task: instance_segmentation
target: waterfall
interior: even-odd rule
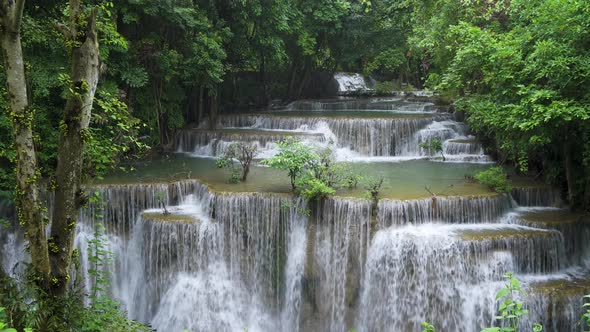
[[[309,203],[294,195],[268,192],[216,192],[198,180],[189,179],[164,183],[98,184],[87,187],[95,199],[81,210],[75,242],[80,258],[80,268],[71,275],[89,292],[94,281],[88,271],[93,267],[87,250],[97,224],[105,225],[105,248],[115,254],[114,263],[106,269],[112,275],[110,293],[122,303],[129,316],[162,331],[285,331],[342,332],[353,328],[362,331],[419,331],[421,322],[429,321],[440,331],[472,332],[493,324],[498,305],[494,295],[503,285],[503,274],[513,271],[531,296],[522,298],[531,314],[521,320],[523,331],[534,321],[542,322],[546,330],[571,331],[581,312],[581,295],[590,291],[590,226],[588,216],[563,210],[559,191],[543,187],[516,188],[509,194],[484,194],[473,196],[440,196],[409,200],[382,198],[375,207],[370,200],[336,196]],[[256,143],[263,158],[275,154],[277,141],[296,136],[307,145],[334,148],[339,161],[382,161],[363,176],[387,174],[385,195],[404,193],[404,197],[414,196],[415,189],[389,191],[397,183],[409,183],[418,172],[447,172],[452,182],[476,168],[422,161],[404,164],[417,169],[407,173],[399,164],[390,167],[385,161],[431,157],[419,144],[441,139],[446,159],[453,162],[487,162],[491,161],[466,125],[456,121],[454,115],[422,98],[356,98],[340,97],[332,99],[295,101],[284,109],[246,114],[232,113],[218,115],[215,132],[204,122],[200,128],[180,130],[174,140],[175,151],[213,158],[232,142]],[[14,207],[0,200],[0,217],[12,221],[10,229],[0,229],[1,266],[13,276],[20,272],[16,262],[27,260],[22,228],[17,226]],[[367,88],[361,76],[339,74],[342,92]],[[440,174],[424,174],[436,186]],[[47,196],[49,214],[54,206],[51,192]],[[363,164],[350,166],[363,171]],[[252,188],[248,183],[235,189]]]
[[[550,229],[559,231],[567,241],[565,241],[565,248],[568,260],[568,265],[584,264],[584,259],[590,256],[590,224],[587,216],[579,213],[573,213],[566,209],[555,208],[551,207],[519,207],[513,212],[509,213],[503,221],[507,223],[517,224],[542,229]]]
[[[428,102],[422,103],[407,102],[399,98],[368,98],[366,99],[346,99],[324,100],[301,100],[291,103],[288,108],[288,111],[325,111],[362,110],[394,111],[400,113],[436,113],[445,109]]]
[[[533,231],[527,228],[512,226],[507,229],[499,229],[495,226],[471,225],[437,225],[427,224],[419,226],[394,227],[378,231],[373,240],[367,254],[366,270],[363,283],[362,304],[358,322],[363,331],[408,330],[419,330],[421,321],[429,321],[442,331],[473,331],[488,324],[495,310],[493,293],[498,286],[497,282],[505,272],[544,272],[558,270],[565,251],[554,248],[563,248],[563,239],[557,231]]]
[[[389,156],[413,153],[419,149],[418,144],[413,138],[415,133],[433,121],[433,118],[381,118],[373,119],[335,118],[317,116],[301,117],[292,117],[269,115],[253,115],[241,114],[239,115],[221,115],[218,119],[218,125],[222,128],[254,128],[268,130],[288,130],[311,133],[326,132],[322,129],[327,127],[333,135],[336,145],[341,148],[348,148],[365,156]],[[444,118],[448,115],[436,115],[437,118]]]
[[[295,219],[290,232],[288,236],[287,249],[288,254],[285,269],[285,294],[282,314],[281,319],[283,329],[290,331],[299,331],[303,284],[303,278],[305,270],[307,247],[306,219],[300,216]]]
[[[174,142],[175,151],[192,153],[199,156],[220,156],[229,144],[236,142],[245,142],[257,144],[258,151],[270,150],[274,148],[279,141],[292,137],[296,137],[305,140],[320,142],[325,141],[325,136],[320,133],[303,133],[291,132],[251,130],[213,131],[194,129],[188,130],[181,130],[176,134]]]
[[[343,331],[351,324],[355,308],[358,304],[358,292],[363,271],[364,261],[363,257],[369,242],[370,230],[370,215],[371,207],[368,201],[351,199],[335,199],[327,199],[323,204],[317,206],[317,214],[314,227],[309,230],[311,234],[309,238],[312,242],[306,270],[306,315],[309,319],[305,322],[302,330]]]
[[[349,73],[339,72],[334,74],[334,78],[338,84],[338,93],[341,95],[353,94],[363,92],[365,92],[369,90],[366,83],[364,78],[361,74],[355,73]]]
[[[198,330],[234,331],[248,327],[252,330],[266,331],[281,325],[298,327],[306,237],[305,227],[306,219],[298,212],[302,207],[302,201],[294,201],[290,196],[259,194],[214,194],[195,181],[168,184],[125,186],[106,186],[98,190],[103,197],[111,199],[114,204],[105,211],[105,222],[109,226],[111,248],[118,258],[113,271],[113,294],[123,302],[131,317],[151,324],[160,331],[191,329]],[[171,216],[163,216],[157,206],[156,193],[164,193],[166,202],[181,204],[168,207]],[[118,195],[125,191],[129,200],[118,200]],[[110,208],[125,211],[118,214],[108,212]],[[144,210],[131,208],[133,205],[151,209]],[[187,315],[196,311],[200,315]],[[188,289],[192,295],[185,294]],[[120,228],[117,224],[127,225]]]
[[[385,228],[393,225],[420,224],[433,222],[452,223],[487,223],[495,221],[498,217],[507,212],[512,206],[509,195],[496,195],[494,196],[472,197],[439,197],[416,200],[394,200],[384,199],[379,201],[378,208],[378,218],[380,227]]]
[[[514,199],[519,205],[524,206],[560,206],[562,202],[559,191],[555,189],[546,187],[521,187],[513,189],[511,194]]]
[[[23,267],[19,266],[19,262],[26,261],[24,250],[25,250],[25,243],[23,239],[23,229],[17,225],[16,210],[13,204],[7,200],[0,200],[0,269],[2,269],[6,272],[8,276],[14,277],[23,271]]]
[[[480,143],[474,141],[464,140],[459,140],[453,139],[445,142],[444,147],[444,153],[448,155],[483,155],[484,153],[483,149]]]
[[[529,311],[529,315],[519,323],[520,329],[524,330],[535,322],[543,322],[543,330],[550,331],[577,331],[580,329],[579,322],[581,315],[586,309],[581,306],[586,302],[582,299],[580,294],[588,294],[590,291],[590,284],[587,280],[581,279],[577,280],[569,277],[553,279],[550,277],[544,277],[542,281],[534,280],[528,284],[527,290],[530,294],[527,299]]]

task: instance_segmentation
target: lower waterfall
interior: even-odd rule
[[[362,331],[421,331],[420,322],[429,321],[442,331],[476,331],[492,324],[496,308],[495,293],[502,285],[503,273],[515,272],[531,295],[524,300],[531,313],[521,324],[541,321],[548,329],[573,330],[572,321],[582,308],[576,292],[555,293],[565,283],[584,291],[590,287],[582,277],[590,266],[590,229],[585,219],[575,214],[567,215],[557,207],[529,207],[516,205],[559,205],[559,199],[548,189],[515,189],[512,194],[468,197],[442,197],[411,200],[381,199],[376,208],[366,199],[334,197],[310,205],[291,195],[254,193],[216,193],[197,180],[184,180],[171,183],[97,186],[93,188],[102,199],[82,211],[75,242],[81,257],[79,277],[88,291],[94,280],[85,272],[90,268],[86,250],[96,222],[106,225],[107,247],[117,257],[111,267],[113,296],[122,302],[130,317],[149,324],[158,331],[244,331],[345,331],[352,328]],[[24,257],[22,234],[12,231],[0,234],[0,245],[3,249],[2,262],[6,270]],[[3,216],[11,216],[11,207],[2,205]],[[162,202],[168,207],[169,215],[163,215]]]

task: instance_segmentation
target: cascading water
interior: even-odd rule
[[[334,74],[334,78],[338,84],[338,94],[343,95],[352,94],[365,92],[369,90],[365,81],[365,78],[361,74],[355,73],[351,73],[339,72]]]
[[[179,193],[179,206],[169,207],[170,216],[163,215],[161,209],[147,209],[131,223],[127,244],[120,247],[110,246],[120,258],[114,271],[113,294],[123,301],[132,318],[151,323],[156,328],[163,331],[198,330],[235,331],[246,327],[255,331],[267,331],[283,326],[297,328],[299,320],[301,285],[305,253],[306,234],[305,230],[306,218],[298,213],[302,203],[287,196],[252,194],[227,195],[223,194],[212,194],[197,185],[193,190],[196,194]],[[173,188],[160,188],[169,192],[174,192]],[[113,194],[107,190],[104,195]]]
[[[376,206],[366,199],[335,197],[309,205],[294,196],[276,193],[217,192],[196,179],[164,183],[97,185],[90,188],[101,198],[81,211],[75,243],[80,252],[80,273],[75,274],[89,291],[93,279],[85,272],[92,268],[87,249],[97,223],[106,225],[107,247],[117,258],[111,267],[113,296],[120,300],[132,318],[150,324],[159,331],[277,331],[314,331],[339,332],[354,328],[361,331],[421,331],[420,322],[429,321],[442,331],[477,331],[492,324],[496,309],[495,293],[501,285],[504,272],[515,272],[531,295],[524,301],[532,314],[521,323],[542,322],[547,330],[570,331],[581,310],[580,295],[590,291],[590,223],[585,215],[570,214],[561,209],[559,192],[541,187],[515,188],[509,195],[437,196],[415,199],[381,198]],[[424,158],[429,154],[418,144],[441,139],[447,160],[483,162],[489,160],[466,126],[430,103],[397,98],[379,99],[342,99],[296,102],[284,110],[268,113],[219,115],[217,126],[221,130],[190,129],[177,134],[176,150],[200,155],[215,156],[229,143],[239,141],[256,143],[266,156],[274,154],[276,141],[294,135],[310,144],[335,147],[346,160],[371,160],[367,157],[401,157]],[[23,236],[16,227],[0,232],[3,268],[9,271],[25,256]],[[14,209],[0,202],[0,217],[14,220]],[[170,214],[163,214],[164,205]]]
[[[454,223],[479,223],[492,222],[510,209],[512,203],[510,197],[505,195],[482,197],[474,197],[470,198],[462,197],[435,197],[419,200],[381,200],[379,203],[379,224],[383,228],[393,225],[420,224],[433,222]]]
[[[557,270],[563,257],[563,240],[559,232],[524,229],[516,227],[499,229],[495,226],[432,225],[427,224],[419,226],[408,226],[400,228],[390,228],[377,232],[368,251],[359,323],[363,331],[418,331],[422,321],[429,321],[443,331],[474,331],[479,327],[489,324],[494,313],[493,292],[498,286],[495,282],[506,272],[549,272]]]
[[[490,162],[480,145],[469,141],[472,137],[468,136],[468,128],[463,124],[453,120],[453,116],[443,108],[427,102],[415,102],[400,98],[374,98],[358,99],[343,98],[330,100],[306,100],[293,102],[287,109],[270,112],[246,113],[227,113],[218,116],[215,125],[217,131],[206,130],[210,127],[207,119],[200,125],[200,129],[182,130],[177,133],[175,140],[175,151],[205,157],[218,156],[232,142],[245,142],[254,143],[258,146],[260,159],[276,154],[276,142],[289,137],[294,137],[310,144],[333,148],[340,160],[361,160],[372,157],[425,158],[433,155],[419,145],[437,139],[444,141],[444,153],[450,161],[463,162]]]
[[[318,206],[318,213],[315,217],[314,227],[309,228],[310,235],[309,239],[310,243],[305,278],[306,288],[304,312],[305,316],[303,330],[336,331],[343,331],[352,321],[355,308],[357,304],[358,291],[364,264],[363,256],[369,241],[371,222],[370,216],[371,206],[366,200],[326,200],[322,206]]]

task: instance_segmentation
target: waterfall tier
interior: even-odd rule
[[[468,128],[446,109],[419,98],[341,98],[328,100],[302,100],[279,110],[246,114],[228,113],[217,116],[213,131],[205,121],[197,128],[179,131],[174,141],[176,151],[189,154],[146,161],[135,176],[150,183],[96,185],[89,188],[99,199],[81,210],[75,243],[81,255],[80,269],[72,274],[89,291],[93,281],[89,273],[88,245],[97,223],[106,225],[106,248],[115,254],[110,293],[122,302],[130,317],[149,324],[159,331],[281,331],[421,331],[421,322],[429,321],[442,331],[474,332],[491,325],[497,310],[495,294],[502,285],[505,272],[514,272],[532,296],[523,299],[532,313],[521,322],[525,331],[534,320],[543,323],[546,330],[571,331],[581,309],[580,296],[590,289],[587,276],[590,271],[590,223],[587,215],[565,212],[558,191],[541,187],[516,188],[509,194],[491,194],[485,186],[468,180],[490,160]],[[310,146],[334,148],[338,161],[344,161],[359,175],[384,179],[378,202],[362,199],[365,189],[341,189],[333,197],[317,202],[306,202],[291,193],[288,179],[282,171],[253,164],[248,182],[227,184],[227,170],[217,169],[211,157],[219,156],[229,143],[243,142],[256,144],[263,159],[276,153],[276,142],[294,136]],[[24,236],[16,224],[10,230],[0,232],[1,266],[12,274],[17,261],[26,260]],[[366,83],[360,75],[340,75],[341,91],[366,90]],[[0,201],[0,217],[15,220],[15,209]],[[447,163],[442,161],[441,151],[430,151],[440,140]],[[111,182],[126,182],[126,175],[112,175]]]
[[[415,200],[381,200],[379,203],[379,212],[378,216],[380,227],[384,228],[394,225],[421,224],[434,222],[451,223],[481,223],[492,222],[511,208],[512,204],[510,197],[505,195],[498,195],[486,197],[435,197],[427,199]]]
[[[579,266],[590,267],[588,256],[580,253],[588,250],[588,221],[585,215],[569,214],[555,208],[517,207],[509,195],[470,197],[440,197],[416,200],[381,200],[375,210],[367,199],[333,198],[308,206],[291,195],[252,193],[215,193],[195,179],[160,184],[106,185],[93,187],[105,203],[93,203],[82,211],[76,243],[83,258],[95,223],[106,224],[109,239],[107,248],[115,253],[117,258],[112,268],[112,293],[124,303],[131,317],[151,324],[159,330],[173,331],[181,329],[231,331],[245,327],[255,331],[292,330],[340,331],[355,327],[361,331],[418,330],[422,321],[428,320],[442,330],[475,331],[490,324],[495,310],[494,292],[501,286],[502,275],[510,271],[518,273],[533,294],[529,303],[531,317],[556,328],[569,328],[567,320],[580,310],[575,293],[557,298],[537,289],[546,289],[528,276],[551,275],[560,276]],[[538,202],[542,192],[522,189],[529,202]],[[8,239],[3,235],[2,246],[11,246],[19,236]],[[90,263],[84,258],[80,265],[87,269]],[[86,284],[92,280],[83,275]],[[164,205],[169,214],[163,214]]]

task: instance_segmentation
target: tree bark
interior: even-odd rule
[[[211,91],[210,92],[214,93],[209,97],[210,102],[209,115],[209,128],[210,130],[214,130],[216,129],[216,125],[218,113],[218,92],[216,88],[215,90]]]
[[[26,228],[26,236],[29,241],[30,251],[34,273],[42,285],[46,283],[50,273],[50,269],[45,229],[44,207],[39,198],[38,178],[39,174],[33,137],[32,122],[34,114],[28,103],[28,95],[20,35],[20,28],[25,0],[2,1],[0,5],[0,34],[2,51],[6,76],[6,84],[9,97],[10,109],[10,119],[13,129],[13,137],[16,153],[16,188],[15,203],[18,210],[19,222]]]
[[[66,296],[76,226],[79,209],[85,202],[85,197],[82,185],[83,159],[83,153],[85,142],[89,134],[88,130],[94,98],[99,78],[99,52],[96,25],[97,8],[91,12],[85,26],[79,26],[80,5],[79,0],[70,0],[70,25],[69,32],[74,45],[72,52],[71,76],[73,93],[68,98],[65,109],[63,122],[60,128],[60,134],[56,175],[56,188],[54,212],[52,221],[51,236],[49,240],[51,268],[51,283],[50,292],[56,296]]]
[[[196,122],[199,124],[201,123],[203,117],[204,107],[203,108],[204,100],[204,90],[203,86],[201,86],[199,87],[198,106],[197,108],[198,110]]]

